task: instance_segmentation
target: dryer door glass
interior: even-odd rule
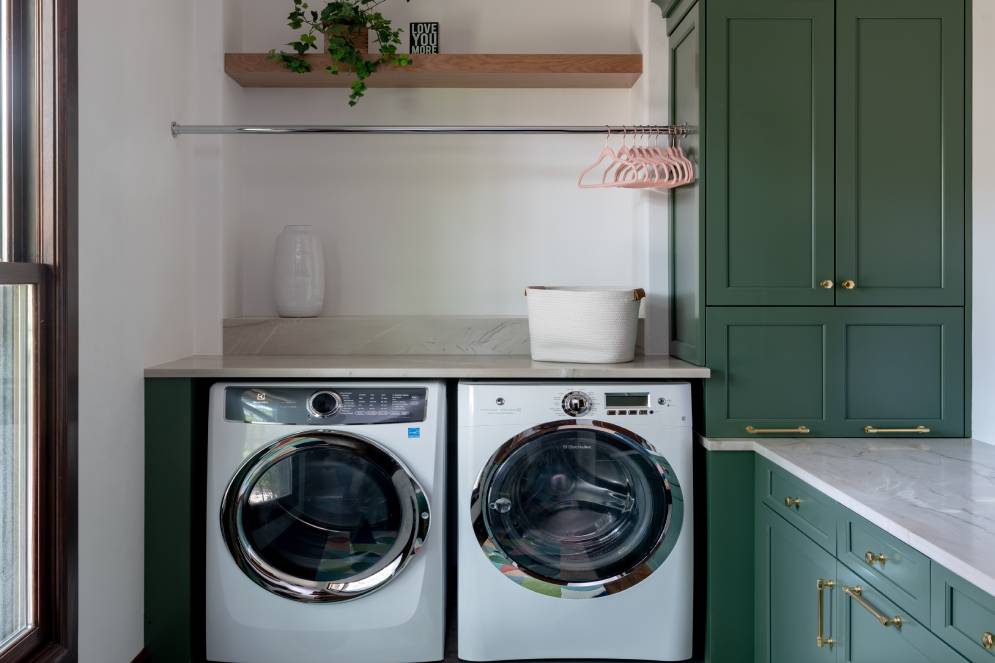
[[[306,601],[326,601],[353,598],[380,587],[396,575],[404,561],[421,545],[427,530],[428,508],[417,482],[393,455],[366,439],[330,433],[314,433],[285,439],[254,457],[238,472],[226,497],[222,518],[229,547],[240,566],[255,580],[275,593]]]
[[[499,451],[483,485],[480,508],[490,536],[499,550],[527,575],[559,585],[600,585],[634,572],[659,550],[672,523],[673,498],[671,487],[651,453],[635,439],[618,431],[592,426],[572,425],[555,427],[549,432],[541,432],[517,445],[512,442],[506,456]],[[622,588],[637,582],[649,572],[626,583]],[[676,538],[680,527],[668,534]]]

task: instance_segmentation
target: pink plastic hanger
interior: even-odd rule
[[[617,159],[617,153],[610,147],[611,131],[611,126],[606,126],[607,132],[604,146],[595,162],[582,171],[578,180],[578,187],[583,189],[600,188],[606,188],[612,185],[607,185],[603,183],[597,184],[584,184],[584,178],[591,173],[599,168],[606,159],[611,159],[613,164]]]

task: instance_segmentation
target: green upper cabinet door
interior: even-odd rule
[[[837,563],[835,558],[765,506],[758,506],[756,553],[757,566],[755,599],[756,605],[755,615],[757,632],[756,659],[759,663],[832,663],[837,659],[834,644],[827,641],[834,638],[834,591]],[[750,660],[744,655],[740,661]]]
[[[703,278],[701,248],[704,244],[699,199],[702,182],[673,189],[670,196],[672,245],[671,276],[672,296],[671,300],[670,351],[672,355],[696,364],[704,364],[704,328],[702,296]],[[671,122],[700,127],[701,91],[700,84],[699,45],[700,39],[699,10],[696,5],[685,16],[670,37],[671,85]],[[685,139],[684,146],[689,156],[700,164],[699,134],[692,134]]]
[[[835,2],[831,0],[710,0],[706,6],[707,91],[705,164],[707,235],[707,305],[712,306],[745,305],[834,305],[834,290],[820,284],[834,280],[834,40]]]
[[[913,308],[890,307],[838,309],[841,325],[843,382],[841,397],[844,402],[831,429],[840,437],[882,437],[891,436],[910,437],[910,431],[921,426],[934,437],[962,437],[965,430],[964,394],[965,387],[964,312],[962,308]],[[890,433],[890,428],[901,432]]]
[[[836,279],[841,283],[852,281],[856,287],[836,289],[838,305],[964,306],[965,272],[965,21],[963,0],[837,0],[837,206]]]
[[[834,325],[834,308],[787,307],[777,308],[746,307],[712,307],[707,310],[707,364],[712,370],[712,378],[705,381],[706,409],[706,434],[713,437],[769,436],[771,431],[812,436],[828,435],[833,414],[840,406],[834,399],[839,395],[838,327]]]

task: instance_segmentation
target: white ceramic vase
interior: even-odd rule
[[[282,317],[300,318],[305,317],[317,317],[323,312],[325,285],[325,265],[323,244],[314,233],[311,225],[287,225],[276,240],[274,267],[274,288],[277,312]]]

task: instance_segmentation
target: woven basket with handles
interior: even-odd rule
[[[624,363],[634,360],[637,335],[640,305],[645,296],[644,289],[561,287],[536,286],[525,289],[528,302],[531,354],[534,361],[585,363]]]

